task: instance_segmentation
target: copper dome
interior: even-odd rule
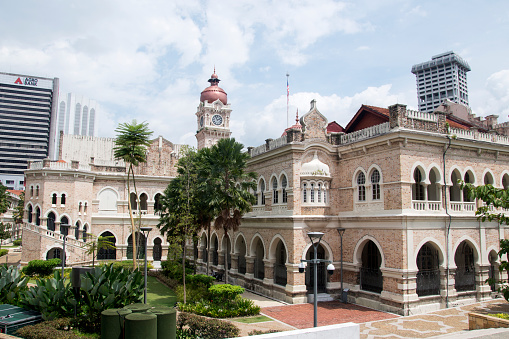
[[[214,69],[214,72],[208,81],[212,84],[201,92],[200,101],[203,102],[207,100],[210,104],[218,99],[225,105],[227,104],[227,94],[223,89],[218,86],[219,80],[217,75]]]

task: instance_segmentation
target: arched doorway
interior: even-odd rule
[[[80,232],[80,224],[78,220],[75,225],[75,236],[76,240],[79,240]]]
[[[244,238],[241,236],[237,238],[236,247],[236,251],[235,251],[238,255],[238,271],[241,275],[246,273],[246,257],[245,259],[246,251],[246,246]]]
[[[40,226],[40,218],[41,212],[39,207],[37,207],[36,210],[36,219],[35,221],[37,226]]]
[[[254,273],[254,278],[260,279],[264,280],[264,262],[263,260],[265,255],[264,254],[264,248],[262,243],[259,237],[256,241],[255,248]]]
[[[383,289],[383,278],[382,273],[380,269],[381,263],[381,254],[376,245],[372,240],[368,240],[363,249],[362,254],[362,266],[360,270],[360,284],[362,290],[368,291],[376,293],[380,293]]]
[[[87,224],[84,224],[83,229],[83,241],[86,242],[88,238],[88,234],[87,233],[88,229]]]
[[[464,240],[458,247],[455,254],[455,262],[457,267],[455,277],[455,287],[456,291],[468,291],[475,290],[475,273],[474,252],[473,248]]]
[[[286,254],[286,249],[284,244],[279,238],[276,248],[275,258],[276,260],[274,264],[274,283],[280,285],[285,286],[287,283],[287,274],[286,263],[287,259]]]
[[[28,208],[28,222],[31,223],[32,223],[33,219],[33,210],[32,205],[29,205]]]
[[[62,249],[60,248],[54,247],[48,251],[46,256],[46,260],[58,258],[58,259],[62,259]]]
[[[417,256],[417,266],[419,270],[417,274],[417,287],[416,291],[419,297],[431,295],[440,295],[440,281],[439,258],[438,250],[433,247],[430,243],[426,243],[420,249]]]
[[[212,261],[212,265],[218,266],[218,240],[217,235],[214,234],[213,236],[212,245],[212,257],[213,255]]]
[[[317,289],[318,293],[326,293],[326,287],[327,279],[326,266],[324,262],[320,262],[322,263],[317,264]],[[305,272],[305,277],[306,287],[309,293],[314,291],[314,273],[315,265],[308,263]],[[317,248],[317,259],[325,259],[325,249],[320,243]],[[306,259],[309,260],[314,259],[314,248],[312,244],[309,248],[306,254]]]
[[[147,211],[148,204],[147,203],[148,198],[147,194],[143,193],[140,196],[140,210],[143,211]]]
[[[48,215],[47,220],[47,226],[48,230],[53,231],[55,231],[55,223],[56,217],[54,213],[52,212],[51,211]]]
[[[136,244],[137,258],[141,259],[145,257],[145,237],[142,233],[136,232]],[[133,259],[133,243],[132,234],[128,237],[127,258],[128,259]]]
[[[153,250],[153,260],[156,261],[160,261],[162,256],[162,242],[160,238],[156,238],[154,239]]]
[[[116,248],[106,249],[102,248],[98,250],[97,259],[99,260],[116,260]],[[113,246],[116,246],[116,239],[112,233],[108,231],[106,231],[99,236],[104,237],[108,237],[106,240],[113,244]]]

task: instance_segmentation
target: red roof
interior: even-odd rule
[[[328,133],[335,132],[344,132],[344,128],[335,121],[332,122],[328,124],[326,132]]]
[[[14,194],[18,196],[25,191],[21,190],[6,190],[9,192]]]

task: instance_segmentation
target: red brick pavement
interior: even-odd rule
[[[317,307],[318,321],[318,326],[323,326],[348,322],[361,323],[400,317],[400,316],[371,309],[351,304],[345,304],[338,301],[331,301],[327,302],[319,302]],[[306,304],[290,305],[271,307],[266,307],[261,309],[262,313],[285,323],[300,329],[309,328],[313,327],[314,317],[313,304]]]

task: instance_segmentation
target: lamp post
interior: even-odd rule
[[[62,280],[64,276],[65,261],[66,257],[65,251],[66,239],[68,231],[68,228],[71,226],[68,224],[60,224],[60,227],[61,233],[63,236],[63,244],[62,263]]]
[[[341,250],[341,264],[340,268],[341,278],[341,301],[343,302],[347,302],[346,298],[344,297],[343,288],[343,235],[345,232],[345,228],[338,228],[337,230],[339,234],[340,238]]]
[[[332,274],[334,270],[334,266],[332,265],[331,261],[320,259],[317,258],[317,249],[324,234],[325,233],[319,232],[309,232],[308,235],[311,241],[312,245],[314,249],[314,259],[310,260],[301,260],[301,263],[299,265],[299,272],[303,273],[306,266],[303,264],[308,262],[313,264],[313,282],[314,290],[313,288],[314,300],[314,327],[317,327],[317,272],[318,264],[323,262],[329,263],[327,270],[329,274]]]
[[[148,236],[150,232],[152,229],[152,227],[145,226],[140,228],[145,238],[145,258],[144,277],[144,304],[148,303],[147,302],[147,252]]]

